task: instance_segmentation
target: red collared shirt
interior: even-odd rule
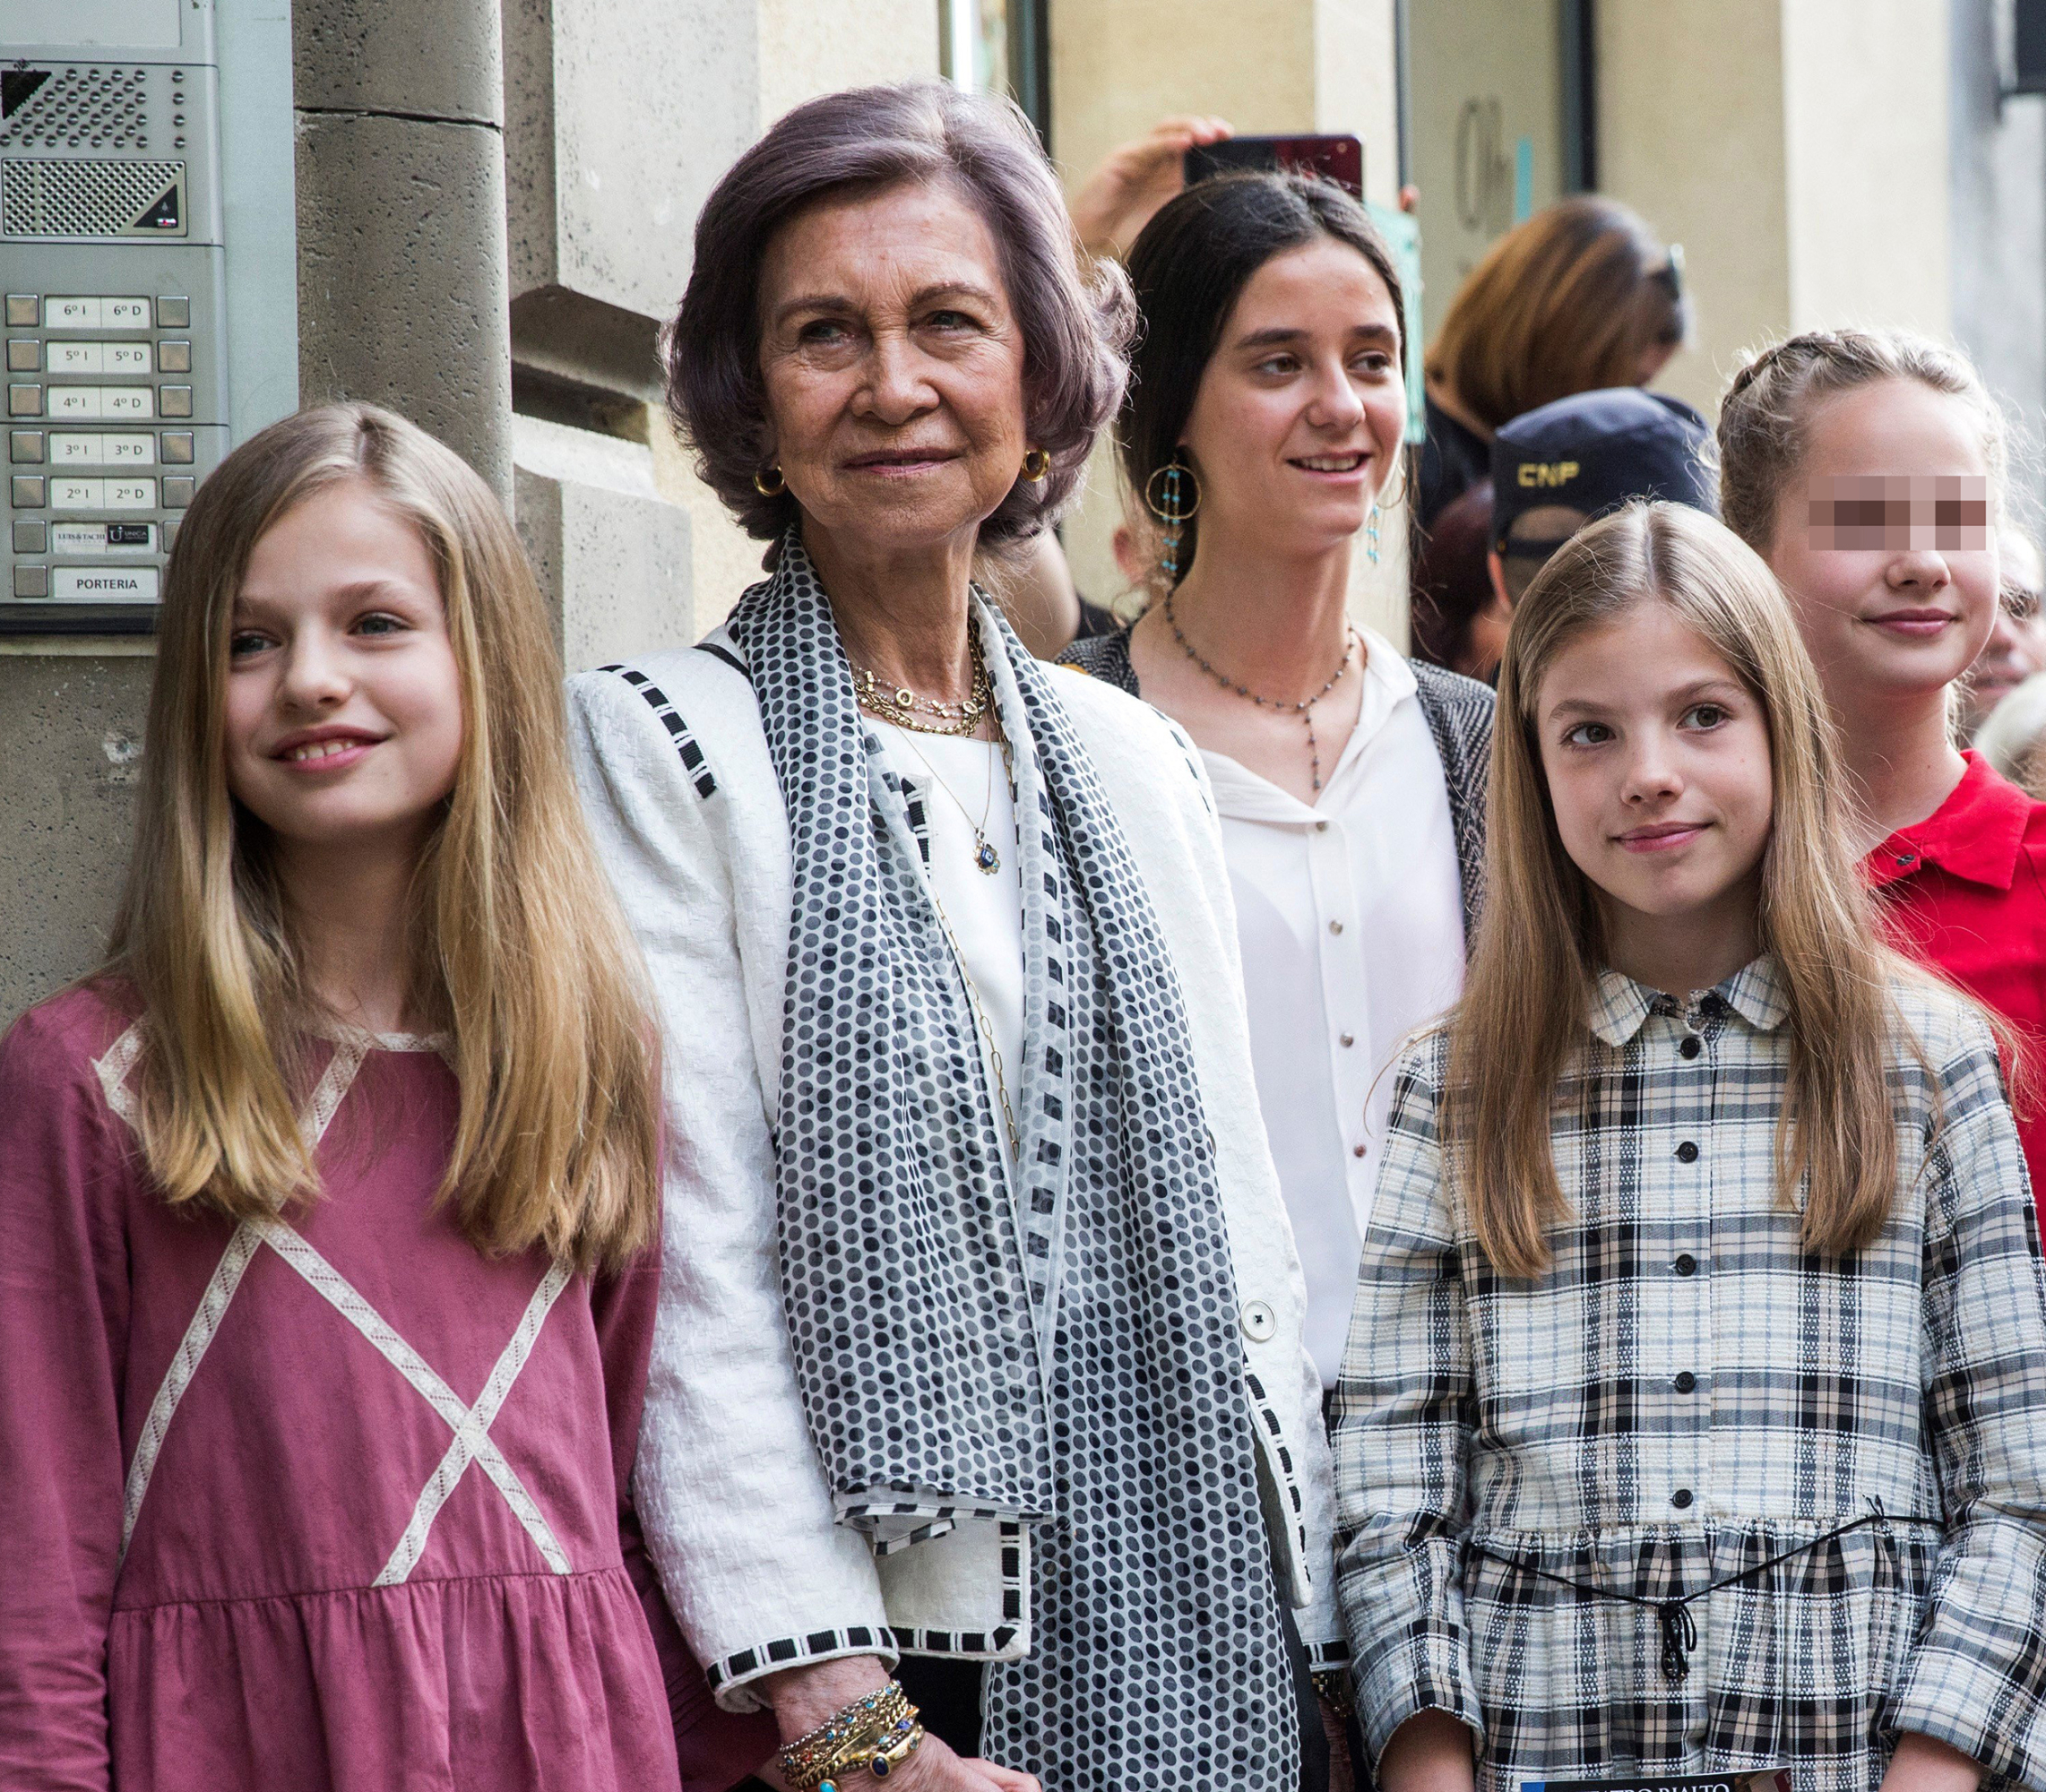
[[[1939,969],[1947,978],[2016,1025],[2033,1046],[2025,1087],[2016,1090],[2019,1131],[2042,1221],[2046,1225],[2046,805],[2028,797],[1973,753],[1967,753],[1968,770],[1945,802],[1925,821],[1891,834],[1863,861],[1873,888],[1881,892],[1899,948]]]

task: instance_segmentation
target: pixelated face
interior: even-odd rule
[[[1793,604],[1801,634],[1837,713],[1848,728],[1892,730],[1909,714],[1929,714],[1981,650],[1998,612],[1999,555],[1981,417],[1972,404],[1912,380],[1897,378],[1857,388],[1820,405],[1806,424],[1806,449],[1799,479],[1783,495],[1766,558]]]
[[[1979,551],[1990,546],[1990,500],[1987,478],[1969,475],[1827,475],[1809,481],[1808,521],[1811,550],[1842,552],[1934,550]]]

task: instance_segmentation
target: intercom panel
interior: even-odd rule
[[[0,46],[0,292],[4,292],[9,530],[0,584],[0,633],[130,633],[151,630],[168,553],[197,484],[228,450],[229,407],[219,84],[212,5],[186,0],[10,0],[1,13],[11,40]]]

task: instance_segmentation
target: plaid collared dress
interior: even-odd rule
[[[2025,1171],[1991,1037],[1975,1011],[1936,987],[1900,982],[1895,995],[1932,1073],[1900,1041],[1893,1066],[1904,1193],[1882,1236],[1852,1259],[1809,1254],[1774,1188],[1772,1145],[1786,1075],[1785,993],[1768,958],[1684,1004],[1608,972],[1589,1016],[1591,1037],[1558,1087],[1554,1159],[1574,1217],[1553,1232],[1554,1266],[1536,1282],[1502,1279],[1477,1248],[1437,1138],[1446,1038],[1438,1028],[1404,1055],[1337,1402],[1338,1590],[1352,1640],[1360,1715],[1374,1759],[1403,1721],[1428,1707],[1453,1712],[1476,1732],[1481,1792],[1536,1779],[1791,1767],[1798,1792],[1874,1792],[1899,1731],[1926,1732],[1988,1764],[1986,1783],[2046,1784],[2046,1289]]]

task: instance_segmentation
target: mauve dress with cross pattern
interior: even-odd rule
[[[627,1498],[655,1308],[658,1267],[651,1258],[617,1277],[569,1276],[536,1252],[491,1260],[466,1243],[434,1196],[450,1150],[458,1098],[453,1073],[426,1041],[369,1038],[314,1048],[320,1081],[306,1106],[325,1194],[257,1227],[171,1210],[147,1178],[134,1142],[130,1081],[138,1035],[114,997],[74,990],[29,1013],[0,1045],[0,1786],[224,1792],[243,1788],[511,1791],[728,1787],[773,1747],[766,1724],[718,1712],[661,1600]]]

